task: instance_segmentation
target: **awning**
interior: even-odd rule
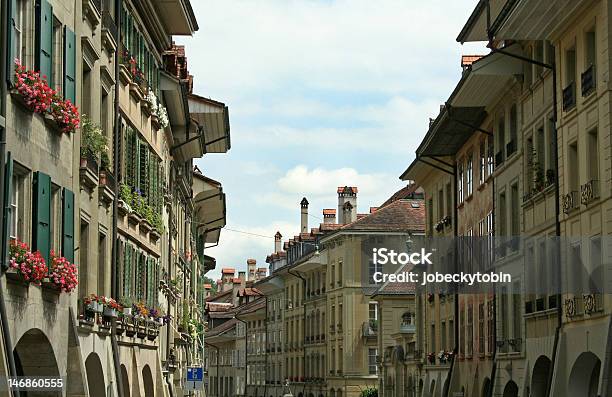
[[[215,269],[216,265],[216,258],[207,255],[203,255],[203,267],[205,272],[207,272]]]
[[[228,108],[224,103],[216,101],[196,95],[190,93],[189,98],[189,107],[191,118],[197,122],[201,127],[203,136],[204,153],[226,153],[231,147],[230,133],[229,112]]]
[[[220,235],[220,229],[226,225],[226,198],[220,183],[195,172],[193,173],[194,210],[194,220],[196,223],[196,229],[197,235],[202,237],[206,243],[217,243]]]
[[[493,25],[498,17],[503,17],[505,11],[517,0],[480,0],[478,3],[459,34],[456,40],[461,43],[469,42],[488,41],[489,39],[487,31],[488,27]]]
[[[200,126],[195,121],[190,121],[189,129],[183,128],[173,128],[175,145],[171,149],[172,154],[180,158],[183,162],[202,157],[204,153],[204,137]]]
[[[273,293],[284,290],[285,286],[284,282],[282,277],[273,276],[260,281],[255,284],[256,288],[260,291],[265,295],[273,294]]]
[[[157,5],[157,14],[162,21],[168,34],[173,35],[191,35],[199,29],[192,7],[189,0],[156,0],[153,4]]]
[[[509,1],[512,5],[509,10],[508,15],[493,26],[493,33],[496,40],[549,40],[557,32],[562,28],[569,26],[570,19],[595,2],[587,0],[517,0]]]

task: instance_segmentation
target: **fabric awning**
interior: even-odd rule
[[[560,0],[556,1],[544,0],[515,0],[510,2],[512,6],[504,19],[497,26],[493,26],[493,33],[496,40],[548,40],[561,28],[567,26],[572,18],[588,6],[592,4],[592,1],[584,0]]]
[[[197,122],[202,127],[204,151],[206,153],[226,153],[231,147],[230,133],[229,112],[228,108],[224,103],[196,95],[190,93],[189,98],[189,106],[191,118]]]
[[[177,128],[172,130],[176,132],[174,135],[175,144],[171,149],[172,154],[178,156],[183,162],[202,157],[204,153],[204,138],[200,126],[192,120],[189,125],[189,130],[186,128]]]
[[[194,173],[193,185],[194,199],[194,220],[196,223],[196,228],[197,234],[203,236],[206,243],[217,243],[220,235],[220,231],[226,224],[226,198],[220,183],[195,172]]]
[[[515,0],[480,0],[477,4],[471,15],[459,34],[456,40],[461,43],[469,42],[488,41],[489,37],[487,31],[488,27],[493,25],[498,17],[505,15],[505,11]]]

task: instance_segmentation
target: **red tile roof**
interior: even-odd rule
[[[231,274],[235,273],[235,269],[233,268],[223,268],[222,270],[222,274]]]
[[[342,226],[341,230],[380,231],[425,231],[425,210],[423,200],[411,200],[399,199],[381,208],[375,212],[346,225]]]
[[[337,188],[337,193],[343,193],[345,189],[347,189],[351,190],[353,194],[357,194],[358,193],[358,189],[357,187],[341,186]]]
[[[423,189],[415,183],[411,183],[396,192],[379,207],[379,209],[399,199],[424,199],[423,193]]]
[[[323,213],[324,217],[326,215],[331,215],[335,216],[336,214],[336,209],[323,209]]]
[[[462,67],[466,67],[471,65],[478,60],[484,56],[482,55],[462,55],[461,60],[461,65]]]
[[[380,294],[381,295],[410,295],[416,293],[416,283],[402,282],[387,282],[378,289],[374,295]],[[403,268],[399,269],[395,274],[406,272],[410,272],[415,266],[411,264],[403,265]]]

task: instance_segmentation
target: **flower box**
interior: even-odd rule
[[[10,89],[10,94],[14,101],[14,103],[18,104],[19,106],[28,112],[33,113],[34,111],[26,102],[25,98],[15,89]]]
[[[5,274],[8,280],[13,281],[17,283],[23,283],[26,287],[28,284],[24,279],[22,275],[17,270],[13,268],[9,268],[6,272]]]
[[[119,72],[121,83],[122,81],[123,85],[127,85],[131,83],[131,78],[132,80],[131,74],[127,65],[121,63],[120,68],[120,74]]]
[[[118,210],[119,216],[123,217],[131,212],[131,208],[124,200],[120,199],[119,198],[118,205]]]
[[[61,290],[59,286],[53,281],[49,278],[45,278],[42,282],[42,287],[49,290],[57,293],[58,295],[61,291]]]

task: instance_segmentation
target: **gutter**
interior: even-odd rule
[[[9,73],[11,62],[8,58],[7,52],[9,47],[7,30],[9,29],[8,17],[9,15],[8,5],[9,1],[1,1],[0,20],[5,27],[0,29],[0,59],[6,60],[5,66],[0,67],[0,187],[2,187],[0,194],[0,206],[4,214],[6,203],[4,203],[4,193],[6,186],[10,181],[5,181],[6,135],[5,119],[6,113],[6,104],[9,80]],[[13,353],[13,346],[8,325],[9,324],[4,297],[4,288],[0,288],[0,325],[3,339],[6,358],[8,366],[8,375],[12,377],[17,376],[15,361]],[[0,260],[2,270],[0,274],[1,279],[5,274],[4,270],[7,264],[6,247],[4,243],[0,250],[1,255]],[[4,235],[3,235],[8,218],[1,221],[2,227],[0,233],[2,237],[0,241],[8,241]],[[16,397],[20,395],[18,390],[12,390],[11,394]]]
[[[115,0],[115,14],[117,30],[117,44],[118,48],[115,52],[115,86],[114,101],[115,121],[113,137],[113,170],[116,175],[119,168],[119,140],[121,120],[119,109],[119,79],[120,61],[119,48],[121,44],[121,22],[122,0]],[[115,198],[113,202],[112,236],[111,261],[111,296],[117,298],[119,293],[117,273],[118,268],[117,264],[118,260],[117,254],[118,250],[117,214],[118,208],[119,188],[119,184],[115,182],[114,192]],[[117,393],[119,397],[124,397],[124,390],[123,379],[121,373],[121,364],[119,354],[119,349],[116,331],[116,319],[112,319],[111,342],[113,357],[113,362],[117,387]],[[119,180],[119,174],[114,179]]]

